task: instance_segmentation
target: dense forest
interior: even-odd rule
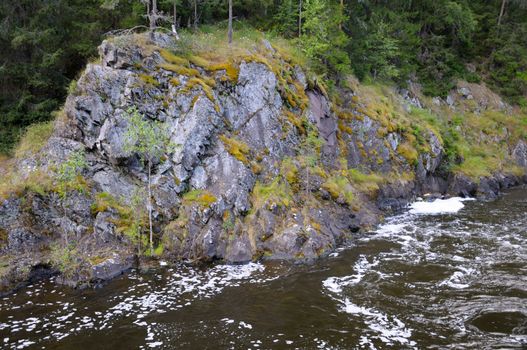
[[[445,96],[458,79],[485,83],[515,104],[527,106],[527,0],[283,0],[233,0],[235,28],[247,26],[288,38],[304,52],[317,72],[337,84],[345,74],[353,74],[363,81],[381,80],[404,86],[410,79],[422,83],[424,93],[433,96]],[[68,89],[86,63],[96,57],[97,47],[108,31],[149,24],[145,14],[152,1],[126,0],[21,0],[1,2],[0,10],[0,153],[8,153],[26,125],[50,119],[63,102]],[[163,17],[159,24],[168,28],[174,23],[180,31],[222,30],[227,28],[228,0],[159,0],[157,5]]]

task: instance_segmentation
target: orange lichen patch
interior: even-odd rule
[[[355,118],[354,117],[353,113],[349,111],[345,111],[337,108],[335,112],[337,116],[340,120],[347,121],[351,121]]]
[[[263,169],[262,165],[254,161],[252,161],[251,164],[251,171],[256,175],[260,174],[263,170]]]
[[[281,175],[287,180],[289,184],[293,187],[297,186],[299,180],[298,177],[298,169],[296,165],[291,158],[285,158],[282,162],[280,170]]]
[[[343,136],[342,132],[338,131],[340,132],[337,132],[337,139],[341,156],[345,157],[349,154],[349,150]]]
[[[198,67],[200,67],[204,69],[211,63],[206,59],[196,55],[190,55],[189,57],[188,55],[188,60],[194,65]]]
[[[262,55],[258,54],[249,54],[247,55],[243,55],[238,59],[247,63],[257,63],[264,64],[271,71],[275,72],[278,70],[277,69],[273,67],[268,59]]]
[[[194,108],[194,107],[198,100],[200,96],[201,95],[196,95],[192,98],[191,103],[191,107],[190,107],[191,109]]]

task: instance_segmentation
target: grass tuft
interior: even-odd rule
[[[201,190],[193,190],[188,192],[184,195],[182,199],[184,204],[189,205],[196,204],[203,208],[209,208],[212,204],[216,202],[217,198],[214,195],[207,191]]]
[[[235,139],[234,138],[230,138],[224,135],[220,135],[220,138],[224,145],[227,151],[238,160],[246,165],[248,165],[250,162],[248,158],[250,151],[249,146],[243,142]]]
[[[51,136],[53,132],[53,121],[39,123],[31,125],[27,128],[17,147],[15,151],[15,158],[21,158],[26,157],[32,155],[36,153],[44,146]]]

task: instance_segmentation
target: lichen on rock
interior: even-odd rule
[[[23,192],[7,191],[0,205],[0,252],[9,262],[20,261],[30,272],[43,265],[62,274],[60,281],[72,285],[85,285],[114,277],[132,266],[136,258],[147,254],[144,186],[148,179],[147,168],[138,156],[124,147],[128,126],[127,111],[135,107],[146,120],[164,124],[169,132],[170,145],[164,155],[153,164],[152,181],[153,217],[156,253],[170,260],[244,262],[259,259],[313,259],[328,254],[359,231],[375,225],[380,219],[382,210],[397,210],[414,196],[428,192],[474,195],[498,192],[501,186],[517,184],[525,173],[476,181],[457,171],[446,148],[452,146],[443,139],[451,130],[448,123],[433,126],[424,112],[403,108],[404,98],[388,90],[378,91],[370,87],[363,94],[343,87],[332,100],[320,83],[312,80],[309,72],[284,56],[268,42],[255,43],[254,49],[236,52],[221,61],[181,52],[172,37],[159,33],[146,33],[108,39],[100,47],[101,62],[89,64],[66,102],[62,119],[57,122],[52,136],[36,154],[18,159],[14,170],[26,180],[37,171],[44,171],[52,180],[60,163],[77,150],[84,150],[88,166],[80,174],[89,184],[84,191],[73,190],[63,198],[48,188],[37,191],[26,185]],[[510,155],[522,169],[527,169],[526,142],[515,132]],[[74,266],[72,271],[63,271],[64,259]],[[494,118],[496,123],[513,123],[507,117]],[[23,266],[13,262],[13,270]],[[18,259],[31,254],[31,259]]]

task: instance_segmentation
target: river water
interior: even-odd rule
[[[527,190],[516,189],[494,202],[462,201],[458,199],[414,204],[409,212],[389,219],[374,232],[359,237],[354,244],[312,264],[256,263],[240,266],[217,265],[200,268],[185,266],[162,268],[149,274],[130,273],[97,290],[76,291],[55,285],[52,281],[42,281],[0,300],[0,349],[151,349],[494,349],[527,349]]]

